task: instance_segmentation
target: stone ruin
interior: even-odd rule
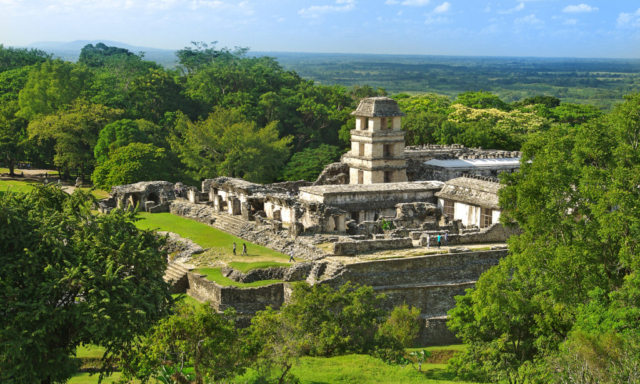
[[[124,209],[133,209],[137,207],[141,210],[150,213],[169,212],[170,202],[176,199],[176,192],[174,184],[164,181],[155,181],[151,182],[142,182],[131,184],[112,187],[109,198],[99,201],[99,211],[102,213],[108,213],[113,209],[117,208]]]

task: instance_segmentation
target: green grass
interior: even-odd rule
[[[251,283],[246,284],[237,282],[226,277],[222,275],[221,268],[201,268],[193,271],[199,273],[206,276],[207,280],[213,281],[223,286],[247,287],[258,287],[283,282],[278,280],[268,280],[258,281]]]
[[[286,263],[272,262],[254,262],[250,263],[238,262],[230,262],[229,266],[244,273],[248,272],[255,269],[260,269],[274,267],[289,267],[293,264]]]
[[[10,189],[14,192],[28,193],[33,189],[35,185],[42,185],[42,182],[32,181],[8,180],[0,180],[0,195],[4,194],[8,190]],[[98,199],[102,199],[108,197],[109,193],[105,191],[96,189],[97,190],[92,191],[92,195]],[[89,191],[91,188],[80,188],[85,191]]]
[[[408,348],[405,350],[410,351],[419,351],[423,349],[427,350],[428,351],[438,351],[443,350],[454,351],[458,352],[459,351],[466,351],[467,349],[467,345],[465,344],[454,344],[456,345],[440,346],[436,346],[420,348]]]
[[[102,358],[105,352],[105,348],[93,345],[83,345],[78,348],[76,354],[76,358]]]
[[[0,180],[0,195],[5,193],[7,190],[11,189],[12,192],[20,192],[25,193],[30,192],[34,188],[33,184],[40,184],[36,182],[23,181],[9,180]]]
[[[172,296],[176,302],[176,303],[180,303],[193,306],[195,307],[199,307],[206,304],[202,303],[195,299],[190,296],[183,294],[173,294]]]
[[[250,260],[251,262],[264,261],[288,261],[289,257],[265,247],[254,244],[201,223],[168,213],[158,213],[154,214],[140,213],[139,217],[143,219],[136,223],[137,227],[143,229],[157,229],[163,231],[170,231],[176,233],[185,238],[189,238],[204,248],[218,248],[228,256],[233,257],[232,246],[234,242],[237,244],[237,253],[241,255],[242,244],[246,243],[249,255],[241,258]]]
[[[78,373],[71,378],[66,384],[97,384],[98,382],[99,374],[92,375],[89,373]],[[122,374],[119,372],[115,372],[109,377],[107,377],[100,383],[105,384],[113,384],[117,382],[121,378]],[[139,380],[134,380],[127,383],[136,384],[140,383]],[[159,382],[152,379],[148,382],[154,384]]]
[[[322,384],[326,383],[349,384],[363,384],[372,383],[389,384],[412,383],[437,384],[464,384],[460,381],[453,381],[454,376],[446,371],[446,364],[424,364],[422,368],[423,372],[419,372],[410,366],[404,367],[389,365],[380,360],[367,355],[348,355],[330,358],[324,358],[304,357],[300,359],[299,364],[294,365],[291,372],[299,379],[302,384]],[[245,375],[235,379],[236,383],[254,382],[255,378],[255,371],[249,371]]]

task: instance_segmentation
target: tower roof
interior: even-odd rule
[[[352,112],[351,114],[356,116],[371,117],[401,117],[406,116],[400,109],[396,101],[387,97],[374,97],[372,98],[366,98],[361,101],[356,111]]]

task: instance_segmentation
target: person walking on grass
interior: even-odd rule
[[[296,260],[294,258],[294,249],[292,249],[290,255],[289,263],[290,262],[296,262]]]
[[[246,256],[244,255],[248,256],[246,244],[244,242],[243,244],[243,251],[241,256]]]
[[[233,255],[236,256],[236,249],[237,247],[235,241],[233,244]]]
[[[441,245],[441,235],[438,235],[437,238],[438,249],[440,249]]]

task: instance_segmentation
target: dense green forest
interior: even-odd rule
[[[276,59],[265,56],[251,56],[246,48],[221,49],[200,42],[176,52],[177,67],[167,69],[125,49],[100,44],[84,46],[76,63],[55,59],[43,51],[0,47],[0,158],[13,174],[16,162],[28,162],[37,167],[54,167],[66,178],[76,175],[93,181],[102,188],[149,179],[163,179],[196,185],[201,179],[219,176],[232,176],[263,183],[281,180],[314,179],[326,164],[337,160],[349,145],[349,132],[354,126],[354,118],[350,115],[362,98],[390,94],[385,88],[366,85],[324,85],[303,78],[295,71],[285,69]],[[494,93],[470,90],[452,96],[434,93],[411,94],[394,92],[393,96],[407,115],[404,124],[409,145],[430,143],[447,144],[458,143],[473,147],[519,150],[529,135],[557,124],[578,125],[604,114],[597,106],[570,103],[553,96],[537,95],[510,103]],[[629,63],[617,69],[630,71],[634,67]],[[399,75],[404,74],[390,66],[388,70]],[[464,76],[474,76],[472,70]]]
[[[321,84],[351,86],[358,84],[366,84],[387,89],[391,93],[436,93],[454,97],[461,92],[482,90],[492,92],[508,103],[539,95],[553,96],[569,103],[589,104],[607,110],[621,101],[622,95],[640,91],[640,60],[620,59],[521,58],[499,57],[455,57],[433,56],[326,54],[274,53],[284,68],[294,70],[305,78],[313,79]]]

